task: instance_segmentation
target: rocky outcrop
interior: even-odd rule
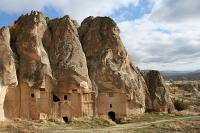
[[[11,46],[17,57],[17,61],[19,66],[18,74],[19,80],[19,86],[21,91],[20,98],[20,116],[25,118],[30,117],[36,119],[40,114],[41,110],[46,113],[51,111],[51,109],[46,109],[51,107],[51,103],[47,102],[52,99],[51,93],[67,94],[69,90],[80,88],[84,91],[88,91],[91,90],[91,85],[88,73],[86,59],[79,40],[77,30],[78,24],[70,19],[69,16],[64,16],[63,18],[50,20],[44,16],[41,12],[33,11],[29,14],[23,15],[16,21],[14,25],[10,27],[11,31]],[[42,102],[37,102],[40,98],[40,88],[45,88],[46,92],[51,92],[45,95],[45,99],[46,101],[42,100],[49,106],[39,107]],[[36,96],[36,101],[32,100]],[[33,110],[32,112],[29,110]]]
[[[110,90],[114,90],[118,91],[119,90],[126,93],[130,100],[134,103],[135,107],[145,108],[145,100],[144,91],[146,88],[145,82],[143,78],[137,68],[133,65],[129,56],[126,51],[122,42],[119,36],[120,31],[115,22],[111,18],[107,17],[97,17],[95,18],[91,17],[87,17],[81,24],[79,31],[80,40],[87,59],[87,62],[89,73],[90,78],[93,84],[93,88],[97,89],[99,91]]]
[[[160,71],[151,70],[149,71],[144,73],[144,76],[148,90],[147,89],[146,99],[150,99],[146,101],[146,106],[147,110],[154,110],[159,112],[162,111],[166,111],[170,112],[174,110],[174,106],[171,100],[168,86],[166,86],[164,81],[162,77],[159,72]]]
[[[57,81],[57,86],[55,91],[61,92],[65,92],[71,89],[78,88],[82,87],[84,91],[92,90],[91,89],[91,83],[89,78],[88,73],[87,65],[85,55],[82,49],[78,36],[77,28],[75,28],[79,25],[73,20],[71,20],[69,16],[64,16],[63,18],[55,19],[48,21],[48,31],[46,31],[46,34],[43,40],[44,43],[48,53],[50,61],[53,74],[53,75]]]
[[[37,115],[39,115],[36,108],[37,104],[37,101],[31,100],[35,102],[32,103],[30,102],[31,98],[31,94],[33,98],[34,96],[35,98],[35,92],[42,88],[46,81],[44,80],[48,77],[52,79],[52,74],[48,56],[46,51],[45,51],[43,42],[42,41],[44,34],[47,29],[46,17],[45,17],[39,12],[33,11],[29,14],[23,15],[16,21],[14,25],[10,27],[11,31],[11,45],[14,52],[17,57],[18,67],[17,73],[19,78],[20,96],[20,116],[26,118],[28,118],[32,116],[29,114],[37,113]],[[39,96],[41,95],[37,94],[37,98],[41,97]],[[35,110],[33,112],[29,111],[31,110]]]
[[[143,113],[145,108],[160,111],[173,108],[169,95],[167,87],[159,73],[154,71],[151,71],[143,75],[139,69],[133,65],[129,56],[119,36],[120,31],[115,22],[110,17],[88,17],[79,25],[75,20],[71,20],[69,16],[50,20],[41,13],[33,10],[30,14],[22,15],[13,25],[8,28],[4,28],[0,29],[0,120],[4,120],[4,110],[9,118],[19,117],[37,119],[41,116],[45,117],[53,115],[68,118],[68,116],[77,117],[84,115],[93,116],[94,110],[99,109],[99,112],[95,111],[98,114],[108,115],[108,113],[115,113],[124,116],[137,112]],[[99,108],[95,108],[97,102]]]
[[[0,29],[0,119],[1,121],[5,119],[4,110],[4,103],[5,97],[7,93],[9,87],[14,87],[16,86],[18,82],[17,81],[16,70],[14,62],[13,53],[10,47],[10,32],[8,27],[2,27],[4,28]]]
[[[38,12],[31,12],[31,14],[29,15],[25,15],[20,17],[15,24],[15,29],[11,28],[13,30],[13,34],[12,39],[17,51],[16,52],[19,57],[19,79],[21,83],[27,83],[28,87],[39,88],[44,80],[45,75],[47,75],[51,77],[51,70],[49,61],[48,56],[44,48],[43,44],[42,39],[46,30],[47,30],[47,25],[45,17],[40,13]]]

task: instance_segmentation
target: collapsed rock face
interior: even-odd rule
[[[145,73],[144,76],[148,90],[147,91],[148,94],[145,96],[150,100],[146,101],[146,108],[150,110],[161,111],[166,111],[170,112],[174,110],[174,106],[171,100],[168,86],[166,86],[162,77],[158,71],[152,70],[150,71]]]
[[[5,119],[4,112],[4,100],[7,93],[8,89],[16,86],[18,82],[17,81],[16,71],[14,61],[13,55],[12,51],[10,47],[10,33],[9,28],[5,28],[5,27],[1,29],[0,30],[0,95],[1,93],[0,100],[0,120],[4,120]]]
[[[79,29],[79,34],[82,46],[86,56],[89,73],[90,78],[93,84],[93,88],[96,88],[99,92],[108,91],[116,91],[120,92],[125,93],[126,96],[121,99],[129,99],[135,108],[145,108],[145,100],[144,91],[146,87],[145,82],[143,78],[137,68],[133,66],[130,58],[127,53],[119,36],[119,29],[116,24],[113,20],[107,17],[97,17],[95,18],[91,17],[87,17],[82,23]]]

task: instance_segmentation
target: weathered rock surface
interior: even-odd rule
[[[71,20],[69,16],[65,16],[61,18],[49,20],[41,13],[33,10],[30,14],[22,15],[13,25],[8,28],[4,28],[0,29],[0,114],[0,120],[4,120],[4,111],[6,111],[6,117],[10,118],[19,117],[37,119],[41,116],[54,115],[60,114],[60,117],[90,115],[94,114],[96,101],[95,96],[92,91],[96,92],[96,97],[104,96],[108,99],[100,98],[106,102],[105,109],[100,111],[107,115],[110,110],[120,110],[122,104],[124,109],[118,112],[119,116],[125,116],[134,112],[144,112],[145,108],[160,111],[167,109],[172,109],[173,107],[168,91],[167,86],[165,86],[162,78],[158,72],[152,71],[143,75],[139,69],[133,65],[129,56],[127,53],[119,36],[120,31],[115,22],[111,19],[107,17],[89,17],[84,20],[80,26],[75,20]],[[55,93],[61,103],[55,104],[55,108],[53,108],[54,102],[54,95]],[[109,103],[108,97],[112,97],[113,103]],[[98,92],[102,92],[106,94],[98,95]],[[118,107],[112,106],[120,103]],[[111,92],[116,94],[114,98]],[[6,96],[6,102],[4,100]]]
[[[4,28],[0,29],[0,120],[4,120],[5,119],[4,112],[4,103],[5,97],[7,93],[9,87],[14,87],[16,86],[18,82],[17,81],[16,71],[14,61],[13,55],[12,51],[10,47],[10,32],[8,27],[2,27]]]
[[[95,88],[99,91],[110,90],[114,90],[118,91],[119,90],[125,92],[130,99],[134,103],[135,107],[139,107],[144,108],[145,106],[145,100],[144,91],[146,87],[145,82],[143,78],[138,70],[131,62],[131,60],[125,49],[121,40],[119,36],[120,31],[115,22],[111,18],[107,17],[97,17],[95,18],[91,17],[87,17],[82,23],[79,29],[79,34],[82,46],[86,56],[89,73],[90,78],[93,84],[93,88]]]
[[[45,75],[47,75],[51,77],[51,70],[49,61],[48,56],[44,48],[43,44],[42,39],[46,30],[47,30],[47,24],[45,18],[41,13],[37,12],[31,12],[31,14],[22,16],[17,20],[15,29],[13,29],[13,34],[12,39],[17,51],[16,52],[18,56],[19,54],[19,78],[20,82],[22,82],[27,83],[29,87],[38,88],[42,85],[42,83],[44,80]]]
[[[53,74],[53,75],[57,81],[56,92],[65,92],[71,89],[79,88],[82,87],[84,91],[92,90],[91,89],[91,83],[88,75],[88,71],[87,67],[86,58],[81,46],[78,35],[77,28],[76,28],[78,24],[73,20],[70,19],[69,16],[64,16],[63,18],[55,19],[48,21],[48,30],[43,41],[48,52],[52,70]]]
[[[20,99],[21,104],[20,109],[20,116],[25,118],[30,117],[35,119],[39,117],[41,111],[47,114],[51,112],[51,104],[49,100],[53,99],[50,92],[62,94],[63,93],[67,94],[70,90],[78,88],[82,88],[83,91],[88,91],[92,88],[88,74],[86,59],[79,40],[78,35],[77,29],[74,21],[71,20],[68,16],[58,19],[49,20],[41,13],[36,11],[32,11],[31,14],[27,14],[20,17],[11,28],[12,32],[12,47],[16,54],[18,58],[19,69],[18,73],[19,79],[19,86],[21,90]],[[42,102],[49,105],[44,105],[43,107],[39,107],[41,103],[36,101],[30,102],[35,97],[40,100],[40,88],[45,88],[46,92],[48,92]]]
[[[43,84],[45,84],[45,79],[48,77],[52,79],[52,74],[48,56],[46,50],[45,52],[44,46],[42,41],[44,34],[47,29],[47,27],[46,18],[39,12],[33,11],[29,14],[23,15],[16,21],[14,25],[10,27],[11,31],[11,44],[14,54],[15,52],[17,63],[16,63],[19,68],[18,67],[17,73],[19,78],[20,98],[20,108],[19,106],[20,117],[27,118],[33,118],[39,115],[38,108],[37,110],[38,102],[33,100],[30,98],[35,97],[40,98],[40,94],[39,96],[38,92],[36,97],[34,93],[40,89],[40,88],[44,87]],[[31,104],[30,100],[34,101]],[[46,107],[46,105],[43,106]]]
[[[174,106],[170,97],[169,89],[168,87],[170,86],[166,86],[162,77],[159,72],[160,71],[151,70],[149,71],[144,73],[144,76],[148,90],[147,91],[148,94],[146,96],[149,101],[146,101],[146,108],[149,110],[162,111],[166,111],[170,112],[174,110]]]

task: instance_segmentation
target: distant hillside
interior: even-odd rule
[[[161,71],[162,76],[166,79],[181,80],[200,80],[200,70],[195,70],[197,71]]]

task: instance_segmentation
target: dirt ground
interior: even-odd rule
[[[127,118],[123,120],[122,124],[117,124],[105,118],[89,118],[75,119],[71,122],[69,123],[65,123],[61,120],[57,119],[43,120],[31,121],[18,119],[13,121],[1,122],[0,125],[0,132],[17,133],[39,133],[67,133],[65,132],[73,133],[71,132],[78,133],[114,133],[166,133],[170,132],[179,133],[185,132],[196,133],[200,132],[200,116],[180,115],[157,113],[147,113],[144,115],[138,116],[134,116]]]

